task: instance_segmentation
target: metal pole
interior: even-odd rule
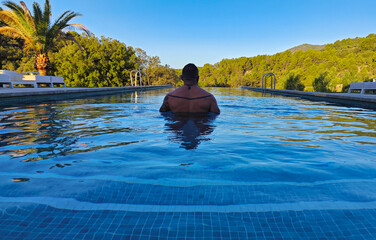
[[[130,74],[131,78],[131,83],[132,87],[134,84],[136,86],[137,86],[137,70],[132,70]],[[135,74],[135,80],[133,85],[133,74]]]
[[[147,78],[147,74],[144,72],[143,72],[145,76],[145,82],[147,82],[147,85],[150,85],[149,79]]]
[[[271,85],[270,89],[274,88],[273,87],[273,76],[271,74],[269,75],[271,80]]]
[[[142,87],[143,86],[142,81],[142,74],[140,70],[138,70],[138,71],[140,77],[139,82],[140,80],[140,86]]]
[[[136,82],[135,86],[137,86],[138,76],[139,72],[137,71],[136,70],[135,78],[135,82]]]
[[[141,70],[140,69],[141,75],[141,76],[144,75],[144,83],[145,87],[146,85],[150,85],[148,81],[147,80],[147,76],[145,72]]]

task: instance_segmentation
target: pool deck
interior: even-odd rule
[[[61,95],[85,94],[85,93],[102,95],[103,94],[108,94],[120,92],[126,92],[141,91],[161,89],[168,88],[172,87],[172,85],[157,85],[153,86],[135,87],[128,86],[130,87],[109,87],[87,88],[77,88],[79,87],[72,88],[68,87],[48,88],[0,88],[0,98],[26,97],[35,96]]]
[[[252,91],[270,93],[279,95],[295,97],[304,98],[317,101],[324,101],[342,104],[353,106],[357,106],[369,108],[376,108],[376,95],[367,94],[349,93],[335,93],[313,92],[299,91],[293,90],[271,89],[268,88],[264,89],[258,87],[254,87],[242,86],[243,89],[247,89]]]

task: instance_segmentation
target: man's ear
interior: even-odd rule
[[[183,80],[183,76],[181,75],[180,74],[180,79]]]

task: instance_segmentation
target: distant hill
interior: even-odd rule
[[[304,52],[305,51],[310,50],[308,49],[317,50],[321,50],[325,48],[325,45],[315,45],[307,44],[303,44],[289,49],[286,51],[291,51],[293,53],[297,51],[301,51],[300,50]]]

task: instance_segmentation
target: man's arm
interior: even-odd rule
[[[168,103],[168,96],[165,96],[162,106],[161,106],[159,111],[162,112],[166,112],[171,111],[171,110]]]
[[[213,95],[212,100],[210,106],[210,112],[212,112],[220,114],[220,110],[217,104],[217,102],[214,96]]]

